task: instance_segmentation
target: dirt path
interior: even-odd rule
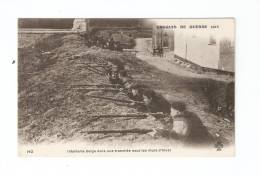
[[[232,79],[231,78],[225,75],[217,75],[213,73],[211,74],[201,74],[193,72],[184,68],[177,64],[174,64],[173,59],[173,58],[160,57],[156,56],[152,56],[151,53],[148,52],[147,47],[149,47],[150,46],[145,47],[147,39],[145,38],[138,38],[140,39],[136,39],[136,46],[135,48],[138,52],[136,56],[140,59],[150,64],[163,71],[165,71],[175,75],[192,78],[209,78],[214,80],[225,81],[229,81]]]
[[[231,77],[224,75],[217,75],[213,73],[207,74],[199,74],[191,71],[187,69],[180,65],[171,62],[164,57],[163,58],[151,55],[143,46],[146,39],[137,39],[137,44],[136,48],[139,52],[137,54],[137,58],[152,66],[156,69],[160,70],[161,72],[157,71],[157,77],[159,78],[158,85],[159,83],[158,89],[154,88],[170,101],[173,100],[183,101],[187,106],[189,111],[191,111],[197,114],[204,124],[213,135],[219,132],[222,136],[224,141],[228,143],[234,143],[234,122],[229,123],[223,122],[224,117],[215,115],[209,111],[209,100],[207,96],[204,91],[204,87],[210,82],[217,90],[211,92],[216,95],[212,99],[216,99],[224,92],[223,88],[226,81],[227,82],[234,81]]]

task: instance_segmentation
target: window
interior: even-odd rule
[[[216,39],[212,36],[210,36],[209,40],[209,44],[207,45],[216,45]]]

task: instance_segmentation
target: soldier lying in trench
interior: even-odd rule
[[[119,64],[113,64],[112,67],[111,65],[109,70],[108,70],[106,75],[108,79],[111,84],[121,84],[122,80],[119,77],[119,72],[123,70],[124,70],[123,66],[122,66]]]
[[[104,68],[106,77],[107,76],[111,76],[112,75],[112,71],[113,65],[111,61],[108,61],[106,66]]]
[[[126,86],[126,84],[129,84],[127,83],[132,82],[133,79],[128,75],[126,70],[120,70],[118,75],[120,80],[120,85],[125,88]]]
[[[168,101],[161,95],[154,93],[156,92],[150,89],[144,89],[143,94],[143,99],[145,107],[147,112],[152,113],[162,112],[164,114],[170,114],[170,105]]]
[[[142,102],[143,100],[143,92],[144,86],[136,83],[133,83],[128,90],[127,92],[126,90],[126,94],[131,100],[138,101]],[[135,105],[135,103],[131,103],[131,105]]]
[[[148,113],[156,113],[169,114],[170,112],[170,105],[166,99],[162,96],[157,94],[147,86],[135,83],[134,83],[129,86],[129,90],[125,91],[126,95],[133,101],[130,105],[131,107],[136,108],[139,112]]]
[[[107,77],[110,83],[113,84],[120,84],[120,80],[118,76],[118,72],[114,71],[113,72],[112,70],[111,75],[107,75]]]
[[[161,136],[170,139],[176,139],[180,140],[185,144],[195,146],[209,145],[210,144],[214,141],[212,136],[210,134],[197,115],[193,113],[186,111],[186,109],[185,104],[184,104],[180,102],[175,102],[171,104],[170,113],[168,117],[158,120],[162,123],[161,127],[157,128],[153,128],[153,132],[150,133],[152,136],[157,137]]]

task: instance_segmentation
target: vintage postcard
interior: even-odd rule
[[[18,23],[18,155],[23,157],[38,156],[183,156],[235,156],[235,111],[234,107],[235,83],[235,22],[234,18],[184,19],[131,19],[123,18],[119,19],[83,18],[66,19],[48,18],[19,18]]]

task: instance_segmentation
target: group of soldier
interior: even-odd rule
[[[100,48],[113,50],[117,51],[121,51],[123,50],[122,46],[120,42],[114,40],[112,36],[107,39],[102,36],[92,35],[85,35],[84,37],[86,38],[85,42],[87,43],[85,43],[90,49],[90,47],[95,46]]]
[[[208,132],[206,128],[198,117],[193,113],[187,111],[184,102],[169,102],[161,95],[146,85],[136,82],[132,78],[124,68],[123,64],[119,62],[108,62],[106,69],[106,76],[110,83],[118,87],[121,92],[128,96],[131,101],[130,106],[136,108],[139,112],[146,113],[155,121],[160,122],[163,127],[161,128],[154,128],[151,134],[154,136],[163,136],[169,138],[173,138],[181,140],[186,143],[192,145],[196,144],[200,145],[207,144],[213,140],[212,136]],[[156,114],[160,114],[164,116],[164,118],[157,119]]]
[[[152,52],[153,56],[157,56],[162,57],[164,56],[163,47],[159,46],[160,47],[153,48],[153,54]]]

